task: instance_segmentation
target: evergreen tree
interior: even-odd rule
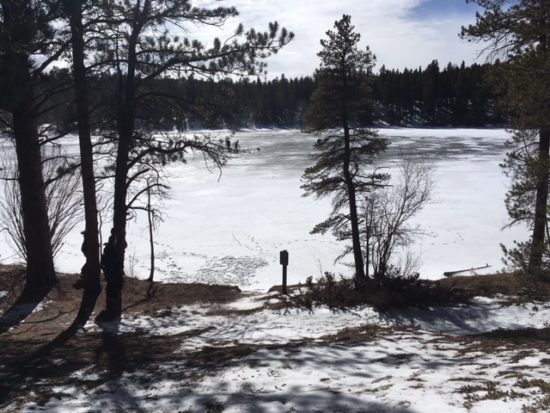
[[[489,42],[491,53],[504,59],[503,63],[498,65],[496,75],[500,105],[512,114],[512,127],[517,131],[513,140],[517,145],[510,154],[505,164],[509,173],[514,179],[512,188],[507,197],[507,206],[512,220],[527,222],[532,226],[532,235],[530,243],[522,245],[510,255],[516,263],[523,254],[526,271],[531,274],[540,274],[541,270],[550,268],[549,254],[547,206],[548,200],[548,187],[550,183],[550,107],[547,102],[550,97],[550,4],[547,0],[526,0],[507,2],[500,0],[467,0],[482,6],[483,12],[477,14],[477,23],[462,30],[462,35],[467,38]],[[538,131],[534,136],[533,130]]]
[[[266,64],[261,60],[276,52],[293,38],[293,34],[271,22],[266,33],[251,29],[245,32],[240,25],[235,34],[225,41],[215,38],[211,45],[167,32],[166,25],[182,26],[187,23],[219,26],[239,13],[232,7],[194,7],[190,0],[178,0],[162,2],[150,0],[100,0],[98,4],[103,14],[104,29],[97,36],[96,65],[104,67],[104,73],[116,73],[115,77],[117,86],[112,100],[116,105],[115,116],[106,133],[116,132],[116,156],[114,163],[113,225],[112,234],[114,253],[106,290],[106,311],[100,315],[102,320],[119,319],[121,315],[121,297],[124,278],[124,262],[126,243],[126,226],[129,209],[140,194],[146,194],[149,188],[138,189],[132,194],[131,187],[168,160],[175,159],[183,160],[184,153],[191,150],[200,151],[219,166],[223,163],[223,147],[208,140],[187,139],[183,136],[165,136],[162,140],[148,132],[156,126],[148,115],[151,109],[160,102],[166,105],[185,107],[189,102],[185,96],[181,97],[172,92],[166,93],[152,89],[153,83],[164,77],[182,78],[196,74],[218,80],[231,73],[249,74],[263,73]]]
[[[41,97],[37,97],[37,89],[45,70],[60,54],[63,49],[56,45],[54,39],[54,30],[51,23],[56,18],[55,9],[49,2],[25,2],[10,0],[0,0],[0,121],[11,130],[14,137],[18,167],[18,178],[21,197],[21,204],[27,261],[26,293],[41,298],[56,281],[51,243],[44,181],[42,171],[41,145],[39,138],[39,114],[45,108],[40,105],[49,94],[43,93]],[[34,57],[40,53],[44,58],[43,62],[38,63]]]
[[[367,173],[364,169],[372,160],[375,155],[387,148],[387,140],[379,138],[374,130],[361,128],[357,125],[368,107],[366,98],[369,94],[368,82],[375,59],[368,47],[361,51],[358,46],[360,35],[354,31],[349,15],[344,15],[341,20],[335,22],[335,31],[327,31],[327,39],[321,40],[322,49],[318,54],[321,60],[321,64],[315,75],[317,83],[306,119],[307,131],[322,133],[315,146],[317,153],[313,155],[314,165],[306,169],[303,176],[305,195],[333,196],[333,210],[328,219],[314,228],[313,232],[323,233],[330,229],[339,239],[351,239],[356,279],[360,285],[366,278],[360,238],[358,210],[358,195],[374,189],[386,177]]]
[[[178,130],[189,128],[231,128],[236,129],[244,127],[302,127],[316,81],[310,76],[292,79],[284,77],[266,80],[259,77],[251,81],[248,77],[234,79],[211,79],[190,75],[189,77],[163,76],[140,83],[142,103],[138,109],[138,118],[146,118],[149,128],[160,130],[173,130],[175,118]],[[362,116],[358,120],[363,127],[377,123],[406,126],[454,126],[461,127],[509,125],[506,113],[495,106],[495,93],[488,80],[494,64],[464,66],[448,65],[427,83],[426,69],[388,70],[383,66],[379,73],[372,76],[372,102],[366,106]],[[90,120],[93,129],[112,122],[114,98],[112,92],[117,90],[117,82],[115,73],[102,72],[100,64],[88,64],[87,76],[90,107],[94,107]],[[48,101],[55,102],[51,110],[42,114],[41,119],[45,124],[77,124],[78,116],[72,91],[65,87],[65,92],[61,92]],[[68,84],[71,80],[66,69],[52,71],[42,76],[45,81]],[[94,23],[89,15],[93,10],[84,8],[84,28],[89,29]],[[433,90],[437,90],[437,98],[433,97]],[[87,42],[90,49],[96,47]],[[88,53],[88,59],[95,55]]]
[[[83,197],[84,205],[85,229],[84,233],[83,252],[86,258],[83,270],[84,292],[79,313],[76,319],[76,324],[85,324],[93,310],[101,289],[100,278],[99,230],[94,165],[94,159],[91,132],[88,87],[88,80],[86,75],[85,58],[85,37],[83,19],[84,0],[63,0],[62,4],[64,17],[68,22],[70,37],[77,124],[78,129]],[[88,25],[94,20],[88,16],[87,21]]]

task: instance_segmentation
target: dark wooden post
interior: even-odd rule
[[[284,250],[280,252],[280,263],[283,267],[282,278],[282,294],[287,294],[287,269],[289,258],[289,256],[288,251]]]

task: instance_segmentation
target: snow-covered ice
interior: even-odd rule
[[[190,158],[187,164],[172,164],[168,166],[171,197],[164,205],[163,220],[156,235],[157,280],[168,281],[234,284],[246,290],[263,290],[280,283],[279,251],[285,249],[290,252],[288,283],[304,282],[307,276],[317,276],[326,270],[350,275],[351,270],[345,263],[333,264],[343,246],[330,235],[310,235],[311,228],[326,217],[330,209],[330,201],[303,197],[299,179],[310,162],[308,156],[317,137],[294,130],[255,130],[239,132],[230,139],[239,139],[243,152],[230,160],[221,177],[205,168],[202,157]],[[420,254],[422,278],[440,278],[443,272],[490,265],[489,271],[494,272],[502,268],[500,243],[511,245],[513,240],[522,240],[528,236],[525,228],[501,229],[507,222],[504,200],[507,182],[499,166],[505,155],[504,143],[508,135],[504,130],[448,129],[381,129],[380,134],[391,138],[392,146],[379,162],[394,168],[400,157],[428,160],[435,165],[435,201],[418,216],[417,221],[430,235],[419,240],[413,249]],[[130,222],[127,271],[140,278],[148,275],[148,236],[146,218],[138,216],[138,222]],[[56,261],[57,268],[64,272],[78,272],[82,264],[80,226],[70,235]],[[7,262],[13,254],[6,243],[0,243],[0,258]],[[76,138],[66,138],[63,143],[69,152],[76,152]],[[106,223],[102,229],[105,237],[109,229]]]

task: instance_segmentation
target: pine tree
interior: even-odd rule
[[[70,33],[72,57],[72,66],[75,95],[81,165],[82,186],[85,216],[85,227],[83,247],[86,260],[83,270],[84,292],[80,309],[77,319],[77,324],[85,323],[92,312],[101,290],[100,279],[99,233],[98,214],[94,168],[94,160],[91,134],[88,83],[85,64],[85,46],[83,16],[83,10],[84,4],[83,0],[62,0],[64,16],[68,22]],[[91,20],[88,16],[87,22],[89,25]]]
[[[219,167],[223,162],[223,147],[209,140],[201,141],[178,136],[159,139],[149,132],[153,124],[148,116],[149,110],[160,102],[175,106],[188,105],[188,100],[173,93],[161,93],[148,89],[156,80],[163,78],[186,78],[194,74],[218,80],[229,74],[262,74],[266,66],[262,59],[276,52],[293,38],[293,34],[275,23],[270,23],[267,31],[262,32],[251,29],[245,32],[241,24],[233,35],[224,41],[217,38],[209,45],[168,31],[167,26],[181,27],[188,23],[216,26],[222,26],[229,18],[237,16],[238,12],[234,7],[194,7],[190,0],[177,0],[162,2],[151,0],[102,0],[97,3],[103,15],[104,28],[96,38],[96,66],[104,67],[104,73],[115,73],[117,86],[113,100],[116,104],[115,118],[111,128],[116,131],[116,157],[114,162],[113,226],[112,233],[115,252],[113,262],[115,268],[107,284],[106,293],[106,311],[100,315],[103,320],[120,319],[122,308],[122,291],[124,280],[124,262],[126,243],[126,228],[128,215],[133,203],[140,194],[146,194],[149,188],[139,189],[132,196],[131,187],[168,160],[176,158],[182,160],[185,153],[193,150],[201,152]]]
[[[376,59],[367,46],[366,50],[360,50],[358,46],[360,35],[354,31],[349,15],[344,15],[341,20],[335,22],[335,31],[327,31],[327,39],[321,40],[322,50],[317,54],[321,59],[321,64],[315,75],[317,85],[312,97],[306,119],[306,131],[322,133],[315,146],[317,153],[312,156],[316,164],[306,169],[303,176],[305,195],[314,195],[318,197],[333,196],[333,210],[328,219],[315,227],[313,231],[323,233],[330,229],[339,239],[351,239],[351,249],[354,259],[356,280],[361,284],[366,278],[360,238],[358,210],[358,196],[374,189],[383,180],[384,176],[368,173],[365,169],[375,155],[386,149],[388,142],[384,139],[378,138],[375,131],[358,127],[359,121],[368,110],[369,78]]]
[[[40,298],[51,288],[56,281],[51,243],[44,181],[42,170],[41,146],[39,136],[39,114],[42,109],[39,102],[44,99],[37,97],[37,84],[41,82],[44,71],[52,61],[59,57],[59,50],[53,41],[54,31],[51,23],[56,18],[55,9],[47,2],[23,2],[11,0],[0,0],[0,122],[11,130],[14,138],[16,151],[27,262],[26,294]],[[45,57],[44,62],[38,63],[32,57],[39,54]]]
[[[507,4],[501,0],[467,0],[482,6],[483,12],[477,14],[476,24],[462,29],[462,35],[467,38],[489,42],[492,55],[505,59],[497,67],[496,83],[500,97],[500,105],[512,114],[512,126],[516,131],[513,141],[521,144],[511,151],[505,164],[508,172],[514,179],[513,186],[507,197],[507,206],[512,220],[527,222],[532,226],[532,235],[530,243],[521,247],[525,255],[525,270],[531,274],[539,274],[548,264],[544,258],[548,258],[549,246],[546,234],[548,230],[547,212],[550,158],[550,107],[547,102],[550,97],[550,4],[547,0],[522,0]],[[522,252],[515,250],[512,255],[515,262]],[[533,140],[533,130],[538,132]],[[532,138],[525,141],[524,136]]]

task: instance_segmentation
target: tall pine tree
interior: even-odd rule
[[[507,205],[512,220],[530,223],[532,230],[531,242],[511,254],[515,261],[524,254],[524,267],[529,274],[540,274],[542,269],[548,269],[549,245],[547,237],[548,227],[547,211],[550,162],[549,154],[550,146],[550,75],[550,2],[546,0],[525,0],[508,2],[501,0],[466,0],[477,4],[483,8],[483,12],[476,15],[477,22],[462,30],[462,35],[467,38],[489,42],[489,49],[494,56],[502,58],[504,62],[498,66],[498,86],[501,98],[499,103],[512,113],[512,126],[516,131],[513,141],[518,144],[510,153],[506,163],[509,173],[514,179],[513,186],[507,197]]]
[[[369,80],[376,59],[367,46],[366,50],[359,50],[360,34],[354,32],[350,15],[344,15],[341,20],[335,22],[335,31],[327,31],[327,39],[321,40],[322,50],[317,54],[321,59],[321,64],[315,75],[317,84],[310,103],[310,107],[306,119],[306,127],[308,131],[322,133],[315,146],[317,153],[312,156],[315,164],[305,170],[303,177],[305,195],[314,195],[318,197],[333,196],[333,210],[328,219],[315,227],[313,231],[323,233],[331,229],[338,239],[351,239],[351,249],[354,259],[356,280],[359,284],[366,279],[360,236],[358,210],[358,195],[374,189],[384,177],[367,173],[364,168],[372,161],[373,157],[387,147],[387,140],[379,138],[374,130],[357,127],[368,109]]]
[[[104,17],[104,28],[98,41],[97,66],[104,66],[104,73],[115,73],[117,85],[115,93],[116,113],[113,124],[116,131],[116,155],[114,169],[113,219],[112,237],[114,244],[113,264],[114,270],[107,279],[106,298],[106,310],[99,319],[107,320],[120,318],[122,309],[122,291],[124,279],[124,263],[126,243],[126,228],[129,209],[135,197],[129,199],[131,186],[153,166],[173,156],[179,159],[189,150],[200,151],[220,166],[220,148],[208,140],[204,142],[179,136],[160,140],[148,132],[148,128],[155,125],[148,116],[147,106],[160,103],[178,105],[182,103],[182,98],[171,93],[147,93],[147,88],[160,78],[187,78],[195,74],[208,77],[213,80],[222,78],[228,74],[249,74],[262,73],[266,66],[262,59],[276,52],[293,38],[293,34],[275,23],[270,23],[267,31],[262,32],[251,29],[245,32],[241,24],[233,36],[223,41],[217,38],[210,45],[167,31],[166,26],[182,27],[188,24],[221,26],[230,18],[239,15],[234,7],[194,7],[191,0],[177,0],[162,2],[151,0],[102,0],[98,2]]]
[[[38,126],[41,99],[37,95],[37,86],[40,82],[45,70],[54,59],[58,58],[63,49],[54,43],[54,30],[51,23],[56,18],[55,9],[49,2],[25,2],[10,0],[0,0],[0,119],[4,125],[10,128],[15,141],[26,253],[27,257],[27,275],[25,293],[40,299],[56,281],[50,235],[44,181],[42,171],[41,147]],[[41,63],[36,58],[37,54],[45,58]]]

